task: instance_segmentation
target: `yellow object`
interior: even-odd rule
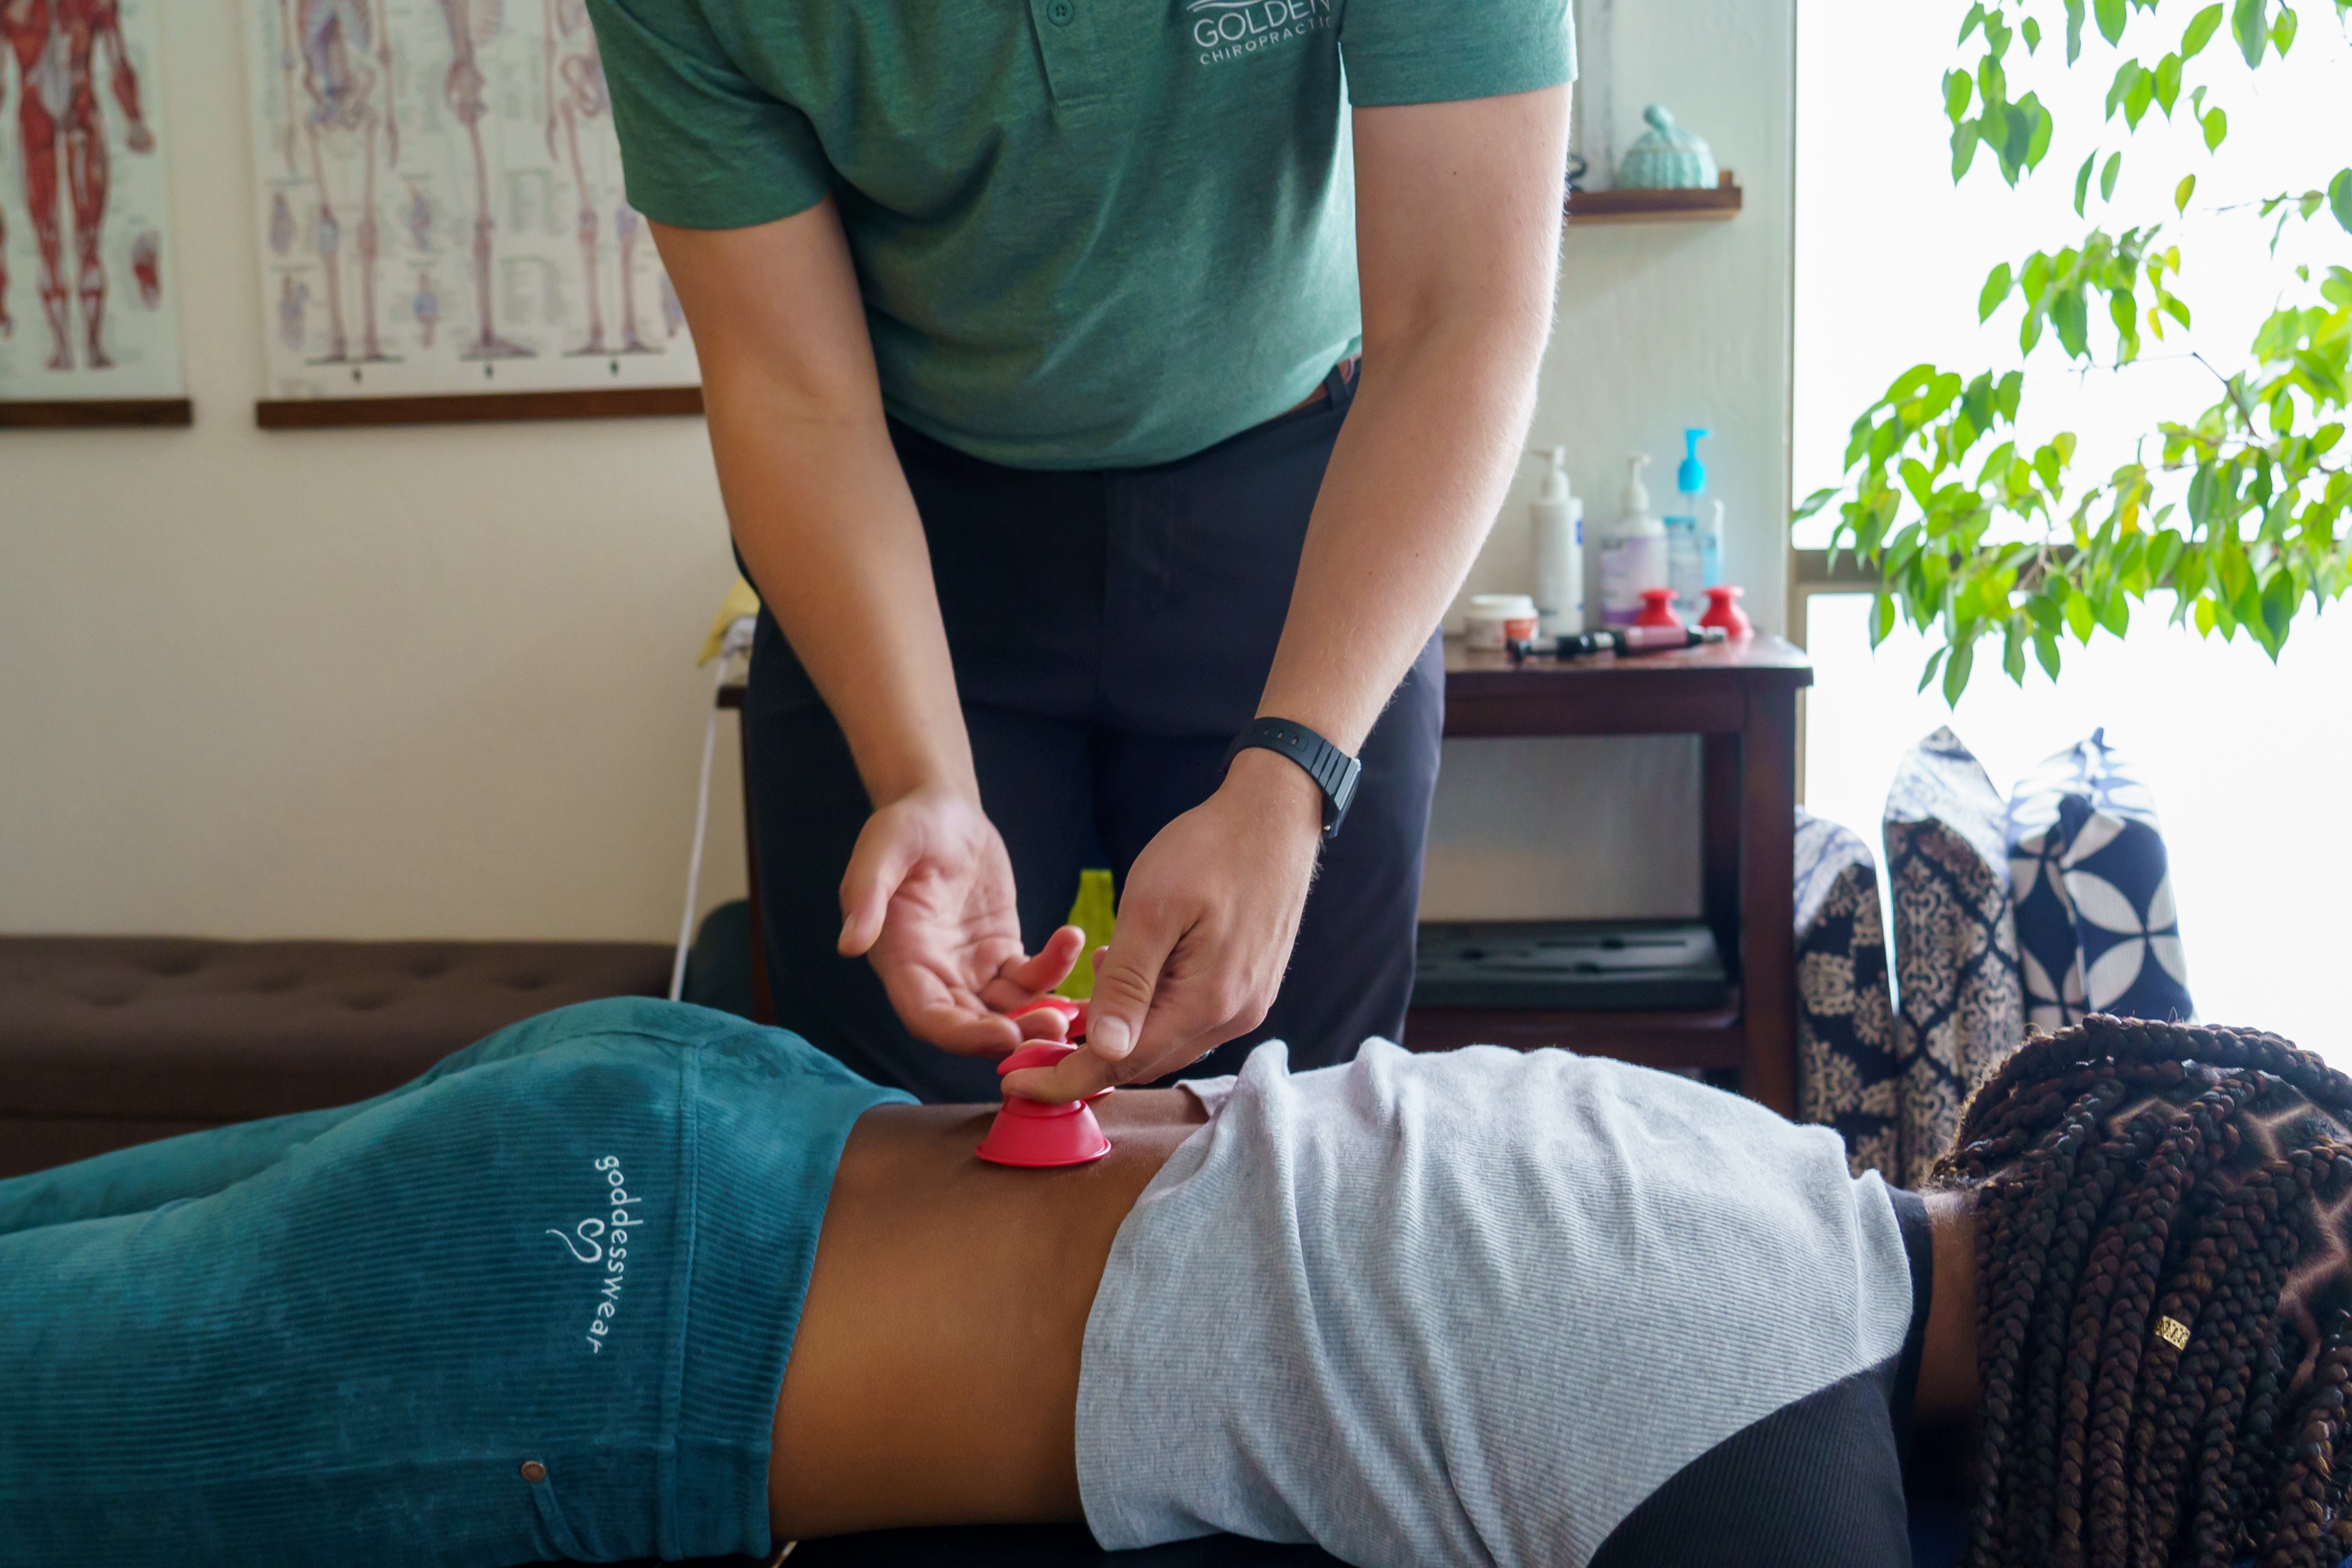
[[[746,617],[756,617],[761,608],[761,602],[753,587],[740,574],[722,603],[697,661],[698,668],[707,665],[721,654],[727,632],[738,621]]]
[[[1078,926],[1087,937],[1076,966],[1057,994],[1078,1001],[1090,997],[1095,977],[1092,954],[1097,948],[1110,943],[1115,927],[1113,877],[1108,869],[1083,869],[1078,889],[1066,923]]]

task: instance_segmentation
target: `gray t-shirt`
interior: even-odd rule
[[[1645,1533],[1651,1548],[1616,1550],[1604,1562],[1643,1560],[1690,1510],[1672,1493],[1770,1492],[1795,1452],[1861,1478],[1901,1555],[1901,1498],[1892,1391],[1925,1290],[1917,1291],[1894,1198],[1875,1175],[1850,1178],[1839,1138],[1683,1078],[1554,1050],[1523,1054],[1486,1047],[1419,1058],[1375,1039],[1349,1065],[1291,1076],[1281,1043],[1261,1046],[1237,1077],[1192,1086],[1213,1113],[1150,1184],[1118,1233],[1087,1328],[1076,1423],[1079,1480],[1088,1525],[1106,1549],[1133,1548],[1223,1531],[1271,1541],[1314,1542],[1354,1564],[1589,1564],[1618,1533]],[[1767,1529],[1817,1530],[1794,1516]]]

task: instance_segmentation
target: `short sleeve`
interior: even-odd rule
[[[1441,0],[1346,0],[1338,27],[1349,103],[1363,107],[1460,100],[1529,91],[1573,81],[1577,76],[1576,40],[1570,0],[1482,0],[1467,5]]]
[[[831,166],[805,114],[755,84],[735,64],[696,0],[587,0],[609,84],[630,205],[655,220],[689,229],[744,227],[781,218],[814,206],[829,189]]]

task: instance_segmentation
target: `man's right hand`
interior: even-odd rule
[[[1030,1037],[1059,1037],[1062,1016],[1047,1009],[1015,1021],[1003,1015],[1051,992],[1070,973],[1084,942],[1077,927],[1061,927],[1034,958],[1022,949],[1012,864],[1000,837],[976,801],[960,791],[936,786],[921,789],[876,810],[860,834],[840,889],[845,919],[838,949],[845,956],[866,955],[881,979],[894,1009],[913,1035],[950,1051],[968,1055],[1003,1055]]]

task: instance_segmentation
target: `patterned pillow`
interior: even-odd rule
[[[1865,842],[1847,827],[1797,812],[1795,910],[1801,1119],[1836,1129],[1845,1142],[1853,1174],[1874,1169],[1890,1181],[1900,1181],[1900,1080],[1875,863]]]
[[[2189,1019],[2193,1015],[2165,848],[2150,790],[2106,741],[2103,728],[2081,743],[2050,758],[2021,780],[2010,802],[2006,832],[2030,1021],[2054,1031],[2094,1011],[2155,1019]]]
[[[1883,826],[1893,902],[1897,998],[1895,1049],[1901,1070],[1901,1167],[1906,1185],[1923,1182],[1956,1129],[1968,1095],[2021,1041],[2024,1022],[2015,921],[2011,902],[2005,838],[2006,805],[1976,759],[1948,727],[1921,741],[1905,759],[1889,794]]]

